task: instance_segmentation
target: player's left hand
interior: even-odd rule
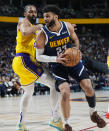
[[[77,30],[77,25],[75,24],[71,24],[74,28],[74,30]]]

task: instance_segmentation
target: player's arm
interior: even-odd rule
[[[67,22],[67,24],[69,31],[71,39],[74,41],[76,47],[79,48],[80,46],[79,40],[74,30],[74,28],[71,24]]]
[[[36,37],[36,59],[41,62],[56,62],[64,64],[64,62],[62,62],[66,59],[62,57],[64,57],[64,55],[63,54],[58,57],[54,56],[43,55],[44,51],[44,50],[46,39],[44,32],[42,30],[40,31],[39,31]]]
[[[35,33],[36,31],[41,29],[42,25],[37,25],[31,26],[29,22],[25,20],[23,21],[22,22],[18,24],[18,27],[21,32],[24,36],[30,35]]]

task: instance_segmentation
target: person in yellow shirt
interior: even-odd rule
[[[16,51],[16,55],[13,60],[12,65],[12,67],[14,71],[19,77],[21,85],[24,90],[24,93],[21,99],[20,108],[20,116],[19,121],[17,127],[17,131],[27,131],[27,129],[25,126],[25,119],[27,108],[32,96],[34,88],[34,82],[37,81],[50,87],[54,87],[54,88],[50,88],[51,98],[52,104],[54,107],[53,106],[53,110],[58,100],[58,97],[55,88],[55,79],[54,81],[47,72],[46,70],[43,70],[42,66],[37,61],[35,57],[35,47],[34,49],[35,40],[38,30],[40,30],[42,26],[43,25],[35,25],[37,14],[37,10],[35,6],[33,5],[28,5],[26,6],[25,7],[24,14],[25,18],[21,21],[19,21],[17,28],[17,35],[16,42],[17,40]],[[63,128],[62,125],[62,121],[59,120],[59,125],[61,129]],[[58,111],[55,112],[57,112],[56,116],[59,117],[58,115]]]

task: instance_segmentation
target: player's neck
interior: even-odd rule
[[[26,17],[22,20],[25,22],[29,24],[29,25],[33,25],[32,24]]]
[[[56,32],[57,34],[60,30],[62,26],[60,21],[56,21],[55,25],[51,27],[49,27],[49,30],[52,32]]]

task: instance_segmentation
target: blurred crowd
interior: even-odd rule
[[[105,90],[109,90],[109,76],[108,78],[105,74],[95,73],[90,75],[89,73],[90,80],[91,78],[93,88],[96,90],[103,90],[101,89]],[[70,87],[72,91],[77,92],[81,91],[82,90],[80,86],[77,81],[73,80],[75,79],[70,78],[70,83],[71,81]]]
[[[60,0],[60,2],[57,1],[53,2],[53,3],[58,5],[61,9],[61,16],[59,17],[64,18],[109,18],[109,10],[108,6],[109,2],[105,0],[106,1],[98,0],[95,1],[91,0],[93,1],[88,0],[84,1],[82,0],[78,0],[75,2],[74,2],[71,0],[66,1],[64,0],[65,1]],[[14,1],[10,2],[8,0],[8,2],[0,0],[1,5],[0,6],[0,15],[3,16],[23,16],[23,7],[27,4],[29,3],[33,4],[37,4],[36,5],[38,9],[38,17],[42,18],[43,17],[42,12],[42,8],[43,8],[45,4],[49,4],[50,2],[45,0],[37,1],[35,3],[31,0],[31,2],[29,1],[25,1],[24,5],[23,2],[21,5],[21,0],[19,0],[19,1],[15,3]]]
[[[90,3],[90,0],[88,3],[88,1],[85,3],[80,3],[77,5],[81,7],[79,9],[71,8],[72,7],[68,8],[62,8],[61,11],[61,18],[108,18],[109,16],[109,11],[107,7],[105,7],[105,5],[104,1],[96,3]]]
[[[1,45],[0,52],[0,96],[4,97],[5,96],[12,96],[21,94],[21,90],[18,77],[15,76],[12,69],[12,60],[15,55],[15,39],[14,37],[6,36],[8,37],[0,36],[0,47]]]
[[[22,7],[20,11],[16,6],[7,5],[3,5],[1,6],[0,7],[0,15],[3,16],[20,16],[22,11]]]
[[[3,97],[7,96],[5,97],[10,96],[17,96],[21,94],[22,93],[22,89],[20,87],[19,78],[18,77],[10,76],[9,76],[4,75],[0,76],[0,96]]]
[[[15,39],[12,35],[12,37],[8,36],[4,37],[5,36],[0,36],[0,47],[1,45],[0,52],[0,75],[4,75],[5,73],[6,76],[10,76],[11,75],[13,71],[12,70],[12,60],[15,55]]]
[[[94,33],[93,29],[89,28],[86,28],[84,25],[81,30],[80,34],[78,34],[80,42],[81,47],[80,47],[83,54],[86,54],[84,55],[89,56],[99,61],[106,63],[107,56],[108,52],[109,45],[107,45],[107,38],[102,35],[101,35],[99,31],[96,32],[96,28]]]

